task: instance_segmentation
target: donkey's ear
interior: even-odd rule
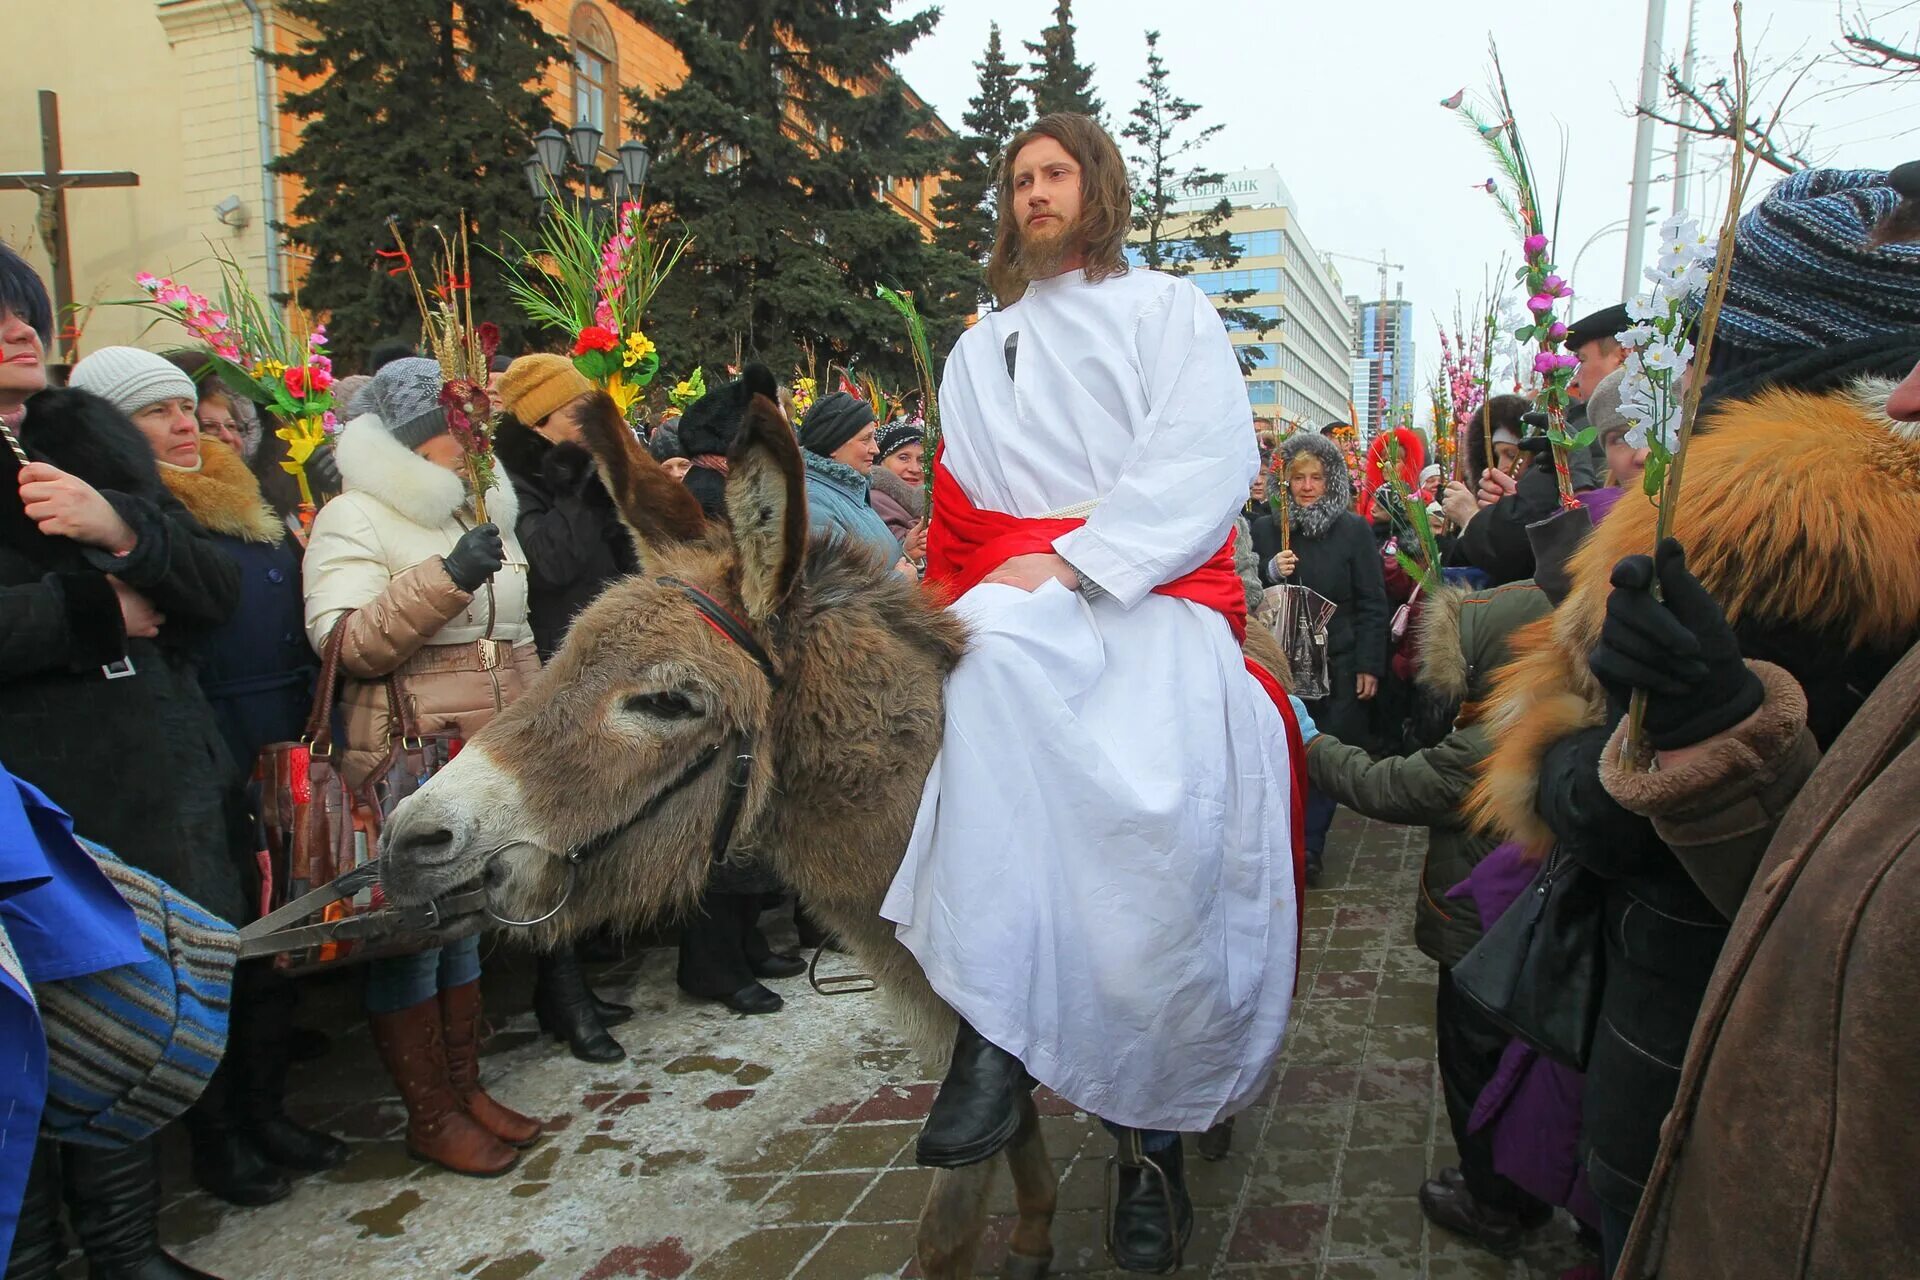
[[[742,600],[751,621],[761,622],[784,607],[805,563],[808,524],[802,455],[794,433],[779,407],[771,374],[762,366],[750,366],[743,377],[752,396],[731,454],[725,496],[740,566]]]
[[[642,563],[669,547],[701,538],[705,530],[705,520],[698,501],[686,487],[666,472],[637,439],[606,392],[595,391],[579,415],[583,440],[595,459],[604,484],[633,539],[636,553]]]

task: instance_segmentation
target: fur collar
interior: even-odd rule
[[[83,479],[95,487],[151,495],[159,490],[158,468],[147,440],[129,420],[104,399],[76,389],[50,389],[30,398],[17,434],[29,454]]]
[[[1290,520],[1294,532],[1308,539],[1319,539],[1330,533],[1342,515],[1352,510],[1354,505],[1353,482],[1343,454],[1338,445],[1329,438],[1314,432],[1300,431],[1287,438],[1280,446],[1282,484],[1287,468],[1299,453],[1309,453],[1321,462],[1326,479],[1326,489],[1319,501],[1308,507],[1289,502]]]
[[[201,525],[211,532],[269,546],[278,545],[284,538],[287,529],[261,495],[259,483],[235,451],[211,435],[200,437],[201,466],[196,472],[170,466],[161,470],[162,482]]]
[[[802,448],[802,455],[809,480],[819,480],[845,492],[863,504],[867,501],[870,485],[869,478],[848,465]]]
[[[871,489],[894,500],[911,516],[917,520],[925,515],[925,493],[923,489],[911,485],[882,464],[876,464],[868,477]]]
[[[1905,652],[1920,632],[1920,440],[1884,412],[1890,382],[1863,380],[1824,394],[1774,389],[1716,408],[1711,428],[1693,439],[1675,532],[1688,551],[1689,565],[1744,635],[1753,629],[1836,636],[1855,651]],[[1654,542],[1655,511],[1639,493],[1627,493],[1568,563],[1573,585],[1560,608],[1515,634],[1513,663],[1498,673],[1485,716],[1495,745],[1469,806],[1484,828],[1544,853],[1553,839],[1536,812],[1536,780],[1546,749],[1570,731],[1604,723],[1606,697],[1586,665],[1605,615],[1611,569],[1623,556],[1648,553]]]
[[[435,529],[471,503],[463,476],[430,462],[398,443],[376,415],[365,414],[348,423],[337,439],[335,454],[345,490],[365,493],[416,524]],[[495,481],[486,498],[489,519],[504,530],[512,530],[518,514],[518,501],[510,483],[505,483],[503,470],[496,469]]]
[[[1432,590],[1423,589],[1416,631],[1416,683],[1447,702],[1457,705],[1466,699],[1468,688],[1468,661],[1461,649],[1461,609],[1469,593],[1463,588],[1447,582]]]
[[[543,489],[557,487],[571,491],[580,487],[595,470],[593,458],[583,444],[555,444],[510,416],[502,416],[495,427],[494,446],[498,460],[516,480],[533,482]]]

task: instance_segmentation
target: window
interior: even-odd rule
[[[1202,291],[1210,296],[1217,296],[1228,292],[1249,291],[1256,293],[1274,293],[1280,291],[1280,272],[1273,268],[1248,270],[1233,270],[1195,273],[1191,278]]]
[[[1274,380],[1247,380],[1248,401],[1252,404],[1268,405],[1278,403],[1279,393],[1279,383]]]
[[[1276,305],[1264,305],[1260,306],[1245,306],[1234,308],[1234,310],[1251,314],[1272,325],[1276,325],[1281,321],[1280,308]],[[1249,327],[1247,325],[1231,322],[1239,318],[1234,316],[1228,323],[1229,330],[1244,331]]]
[[[618,145],[620,113],[617,71],[617,50],[611,26],[600,9],[590,3],[580,3],[573,10],[569,33],[573,55],[573,103],[575,123],[589,123],[603,132],[602,148],[611,152]]]
[[[1280,233],[1274,230],[1236,233],[1230,237],[1234,251],[1239,257],[1257,257],[1274,256],[1280,253]]]
[[[1277,360],[1273,345],[1255,343],[1235,346],[1234,350],[1237,356],[1255,368],[1273,367]]]

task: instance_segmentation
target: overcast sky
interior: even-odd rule
[[[1595,240],[1573,272],[1575,257],[1598,231],[1625,224],[1635,129],[1626,106],[1636,96],[1645,4],[1520,6],[1423,0],[1178,0],[1081,0],[1075,7],[1080,57],[1095,66],[1096,87],[1116,131],[1139,94],[1146,28],[1158,28],[1175,91],[1202,104],[1201,122],[1222,124],[1204,159],[1221,170],[1277,166],[1313,247],[1406,264],[1391,276],[1413,303],[1422,386],[1436,366],[1435,319],[1451,320],[1457,292],[1470,309],[1489,268],[1518,251],[1481,183],[1492,173],[1484,147],[1439,101],[1463,87],[1477,94],[1488,84],[1488,32],[1497,37],[1523,135],[1544,180],[1568,156],[1557,261],[1571,275],[1578,312],[1620,301],[1624,238],[1618,229]],[[1874,84],[1871,75],[1821,64],[1804,79],[1786,118],[1813,129],[1808,152],[1821,165],[1885,168],[1920,156],[1920,76],[1900,88]],[[943,0],[937,31],[899,62],[901,72],[955,128],[978,79],[973,67],[996,20],[1012,57],[1051,20],[1054,0]],[[1842,27],[1837,0],[1750,0],[1744,12],[1750,58],[1766,69],[1802,64],[1831,49]],[[1731,0],[1700,0],[1696,44],[1704,66],[1725,67],[1732,45]],[[1862,6],[1881,34],[1913,42],[1920,27],[1920,0],[1846,0],[1849,14]],[[1379,272],[1365,264],[1336,259],[1348,292],[1378,297]],[[1685,36],[1688,0],[1667,0],[1667,44],[1676,62]],[[1673,131],[1662,128],[1656,141],[1655,173],[1671,179]],[[1695,169],[1720,170],[1727,152],[1695,148]],[[1690,203],[1717,222],[1696,180]],[[1671,204],[1670,182],[1662,181],[1652,199],[1663,210]],[[1756,180],[1756,197],[1777,175],[1765,169]],[[1771,84],[1770,105],[1790,74]]]

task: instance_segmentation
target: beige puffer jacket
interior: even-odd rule
[[[475,594],[457,588],[441,562],[474,521],[462,477],[424,459],[395,441],[379,418],[366,414],[345,426],[335,449],[345,491],[318,512],[304,560],[305,622],[309,642],[320,652],[339,619],[355,610],[342,646],[344,729],[343,771],[350,785],[360,784],[387,755],[392,737],[385,676],[398,671],[404,696],[421,732],[472,735],[522,692],[539,668],[527,611],[527,561],[513,531],[519,504],[503,474],[487,495],[487,518],[500,527],[508,563]]]

